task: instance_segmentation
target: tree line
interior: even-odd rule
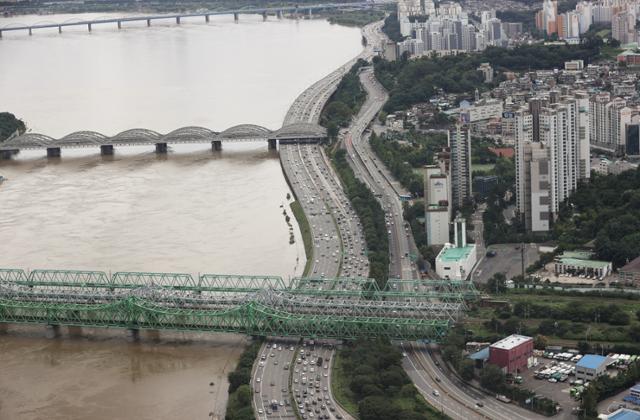
[[[26,126],[24,122],[16,117],[14,114],[7,112],[0,112],[0,142],[4,141],[10,136],[17,131],[21,134],[26,131]]]
[[[353,396],[358,407],[359,419],[364,420],[400,420],[447,419],[448,417],[436,411],[425,402],[402,367],[402,355],[397,347],[383,341],[358,341],[344,347],[339,353],[342,365],[341,371],[349,374],[349,378],[344,378]]]
[[[262,340],[257,340],[244,350],[235,369],[228,374],[229,387],[228,389],[229,397],[226,411],[225,420],[255,420],[252,403],[253,394],[251,386],[252,372],[253,365],[256,360],[262,344]]]
[[[482,62],[488,62],[498,71],[510,70],[512,71],[562,68],[565,61],[579,59],[589,63],[599,55],[598,46],[578,45],[559,45],[549,46],[536,44],[518,46],[514,48],[489,47],[480,53],[438,57],[432,56],[409,60],[406,55],[392,62],[377,58],[373,59],[377,78],[389,92],[389,101],[385,104],[384,111],[389,112],[405,109],[414,104],[428,101],[432,97],[441,89],[448,93],[470,94],[477,88],[492,87],[492,84],[484,84],[484,78],[477,68]]]

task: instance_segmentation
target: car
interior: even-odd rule
[[[484,406],[483,403],[478,401],[477,403],[476,401],[476,406],[480,408]]]
[[[264,413],[262,409],[258,409],[258,414],[260,414],[260,415]]]
[[[486,252],[486,256],[492,258],[490,257],[495,257],[497,254],[498,253],[494,250],[490,250]]]
[[[267,409],[266,412],[267,415],[271,415],[272,413],[273,412],[269,409]]]
[[[275,386],[275,382],[272,381],[270,384],[270,386]]]
[[[256,382],[259,383],[261,382],[261,378],[259,376],[257,379],[256,377]]]
[[[440,395],[438,390],[433,390],[432,394],[434,395],[432,396],[438,397]]]

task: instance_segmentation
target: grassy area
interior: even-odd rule
[[[302,275],[307,276],[312,265],[313,257],[313,239],[310,225],[301,205],[298,201],[294,201],[289,205],[296,219],[300,229],[304,245],[306,257],[306,264]]]
[[[351,415],[355,418],[358,418],[357,402],[353,393],[349,387],[347,380],[349,377],[349,373],[344,371],[343,366],[342,359],[340,356],[340,352],[336,352],[332,362],[331,390],[335,399],[340,405],[343,408]]]
[[[611,34],[611,29],[604,29],[599,31],[595,34],[601,38],[608,38]]]
[[[637,313],[640,306],[637,297],[592,296],[583,294],[570,295],[533,293],[522,289],[514,289],[496,298],[510,302],[510,307],[501,309],[487,308],[474,308],[465,321],[465,328],[473,333],[474,339],[481,341],[485,339],[491,340],[515,332],[533,336],[539,334],[545,336],[549,344],[575,347],[580,342],[588,341],[593,346],[608,348],[621,347],[636,348],[640,334],[640,322]]]
[[[353,11],[334,11],[322,13],[323,17],[327,17],[328,21],[332,24],[354,27],[362,27],[368,24],[381,20],[385,17],[385,12],[378,10],[357,10]]]
[[[493,170],[495,166],[495,164],[472,164],[472,172],[475,171],[477,171],[488,172]]]
[[[609,59],[613,59],[619,54],[624,51],[622,50],[624,49],[608,46],[603,46],[601,49],[600,53],[600,57],[602,58]]]

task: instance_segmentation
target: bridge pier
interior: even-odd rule
[[[210,22],[210,17],[209,15],[205,15],[205,22],[208,23]]]
[[[309,9],[308,12],[308,18],[311,19],[313,18],[312,9]]]
[[[167,148],[167,143],[156,143],[155,146],[155,150],[157,154],[167,154],[168,146]]]
[[[2,39],[2,32],[0,29],[0,39]]]
[[[28,28],[28,32],[29,36],[32,36],[32,28]]]
[[[61,148],[57,147],[50,147],[52,148],[47,148],[47,158],[60,158],[61,156]]]
[[[127,329],[127,340],[132,342],[136,342],[139,341],[140,337],[140,330],[138,329],[130,328],[132,329]]]
[[[267,19],[267,13],[266,11],[262,13],[263,21],[266,21]]]
[[[1,151],[0,152],[0,160],[9,160],[12,158],[13,152],[9,150],[3,150]]]
[[[215,140],[211,142],[212,144],[212,150],[215,151],[221,151],[222,149],[222,142],[219,140]]]
[[[150,27],[151,25],[151,19],[147,19],[146,21],[147,23],[147,27]]]
[[[268,149],[271,150],[276,150],[277,148],[277,140],[275,139],[268,139]]]
[[[0,335],[6,334],[8,331],[8,324],[4,323],[3,323],[1,324],[0,325]]]
[[[58,31],[60,35],[62,32],[62,26],[58,26]]]
[[[92,24],[90,23],[87,24],[88,30],[88,32],[91,32],[92,30]]]
[[[117,21],[117,25],[118,29],[121,29],[122,27],[122,23],[121,21]]]
[[[47,326],[46,324],[46,337],[50,339],[56,338],[60,336],[60,327],[61,326],[57,325],[48,324]]]
[[[114,154],[114,149],[113,145],[101,145],[100,147],[101,155],[104,156],[110,156]]]
[[[280,10],[279,9],[276,13],[276,17],[279,19],[282,19],[283,17],[283,12]]]
[[[181,23],[180,18],[178,15],[176,18],[176,24],[180,25],[179,24]]]
[[[239,15],[238,13],[234,13],[234,22],[238,23],[239,19]]]

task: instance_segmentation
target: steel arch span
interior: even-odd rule
[[[296,141],[316,141],[326,138],[326,129],[316,124],[308,123],[297,123],[284,126],[274,131],[262,126],[253,124],[242,124],[230,127],[220,133],[204,127],[192,126],[182,127],[165,134],[153,130],[142,128],[135,128],[123,131],[115,135],[110,136],[94,131],[76,131],[57,139],[44,134],[34,133],[28,133],[20,135],[0,144],[0,151],[18,151],[22,149],[73,148],[81,147],[104,146],[147,145],[162,143],[194,143],[220,141],[263,141],[284,140],[289,142]]]

